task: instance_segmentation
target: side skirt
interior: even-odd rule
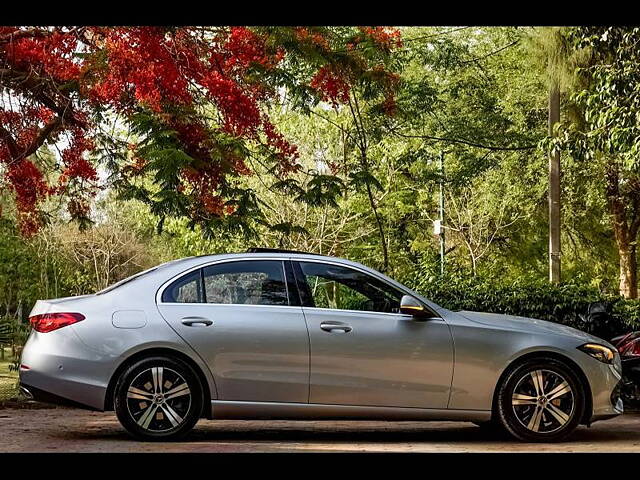
[[[492,411],[471,410],[430,409],[391,407],[314,404],[267,402],[251,402],[211,400],[213,419],[271,419],[292,420],[313,419],[340,420],[344,419],[373,420],[414,421],[425,420],[482,422],[490,420]]]

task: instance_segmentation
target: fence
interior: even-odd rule
[[[17,375],[10,375],[0,374],[0,402],[11,399],[17,397],[19,392],[18,385],[18,379]]]
[[[0,402],[2,402],[17,397],[19,392],[18,381],[18,366],[22,348],[21,345],[24,343],[28,328],[22,321],[18,314],[22,314],[20,306],[16,315],[10,315],[8,309],[5,315],[0,315]]]
[[[18,361],[21,351],[21,347],[5,348],[4,343],[5,339],[2,338],[2,331],[0,330],[0,402],[17,397],[19,392],[18,383]]]

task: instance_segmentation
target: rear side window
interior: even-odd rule
[[[282,261],[256,260],[254,261],[239,261],[213,265],[203,268],[205,300],[208,303],[223,304],[276,305],[288,305],[287,288],[285,284],[283,265]]]
[[[201,278],[201,271],[200,269],[181,277],[164,290],[162,297],[162,301],[168,303],[201,303],[204,301]]]
[[[162,294],[162,303],[199,303],[222,304],[273,305],[289,305],[287,287],[282,262],[271,260],[257,260],[253,261],[240,261],[217,264],[199,269],[179,278],[167,287]]]

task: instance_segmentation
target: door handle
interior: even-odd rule
[[[336,323],[330,322],[324,322],[320,324],[320,328],[325,331],[329,332],[346,333],[352,331],[352,326],[342,323],[334,322]]]
[[[181,323],[187,326],[191,326],[200,325],[209,326],[213,324],[213,321],[203,317],[185,317],[181,319]]]

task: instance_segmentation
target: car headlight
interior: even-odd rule
[[[604,363],[613,364],[615,356],[615,351],[612,349],[603,345],[592,343],[587,343],[577,348],[580,350],[594,358]]]

